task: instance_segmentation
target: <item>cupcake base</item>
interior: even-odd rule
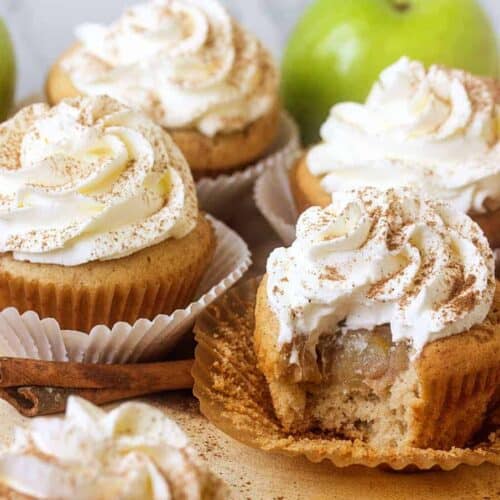
[[[327,207],[331,202],[331,195],[324,190],[321,185],[321,181],[319,177],[313,175],[308,169],[306,161],[306,155],[303,155],[290,170],[289,177],[290,185],[292,193],[297,209],[300,213],[313,206]]]
[[[321,185],[321,179],[311,173],[307,165],[306,159],[306,155],[303,155],[290,171],[290,184],[295,202],[300,213],[312,206],[317,206],[326,207],[331,201],[331,195],[326,192]],[[500,248],[500,210],[497,210],[483,214],[469,214],[474,221],[479,224],[493,249]]]
[[[230,133],[222,133],[209,137],[194,129],[178,130],[167,130],[181,150],[191,168],[195,180],[206,177],[216,177],[222,174],[231,174],[244,168],[260,158],[264,157],[275,141],[279,128],[280,108],[276,105],[271,111],[246,127],[244,130]]]
[[[449,451],[413,448],[401,450],[388,449],[381,452],[373,449],[361,441],[340,439],[330,433],[310,432],[295,434],[287,433],[276,418],[266,380],[258,368],[253,348],[254,313],[255,301],[259,280],[250,280],[234,288],[205,311],[198,319],[194,329],[198,343],[193,374],[195,381],[194,393],[199,400],[202,413],[215,425],[235,439],[249,445],[266,451],[295,456],[304,456],[315,463],[326,459],[341,467],[356,464],[372,467],[386,465],[394,469],[401,469],[412,466],[422,469],[429,469],[436,466],[449,471],[461,464],[476,465],[488,462],[500,465],[500,432],[497,421],[490,427],[484,424],[479,437],[465,448],[454,448]]]
[[[160,314],[168,314],[190,303],[202,277],[210,264],[216,244],[213,228],[207,219],[200,214],[197,225],[191,233],[179,240],[170,239],[124,258],[107,261],[92,262],[72,267],[15,261],[10,254],[0,255],[0,310],[13,306],[21,312],[33,310],[43,318],[55,318],[62,329],[88,331],[96,325],[112,326],[120,320],[132,324],[139,318],[151,319]]]

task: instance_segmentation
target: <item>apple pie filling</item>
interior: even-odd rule
[[[314,353],[309,349],[304,337],[295,337],[293,345],[282,349],[282,363],[286,357],[288,365],[285,379],[300,386],[305,397],[304,418],[308,423],[309,429],[332,431],[341,437],[366,441],[380,440],[390,444],[396,443],[406,430],[406,409],[399,396],[405,389],[412,388],[407,394],[416,396],[418,392],[414,370],[410,368],[409,354],[411,350],[407,341],[393,342],[389,325],[381,325],[372,330],[339,331],[334,334],[324,334],[319,337]],[[389,413],[397,419],[380,418],[380,412]],[[386,428],[388,422],[398,422],[392,429]]]
[[[306,337],[295,337],[292,345],[284,346],[282,353],[282,363],[287,365],[286,376],[291,382],[328,383],[341,387],[345,390],[358,390],[365,385],[370,388],[377,394],[382,394],[394,381],[399,374],[408,368],[408,344],[404,342],[393,343],[389,325],[377,326],[374,330],[359,330],[343,332],[339,330],[336,334],[321,334],[313,353],[306,342]]]

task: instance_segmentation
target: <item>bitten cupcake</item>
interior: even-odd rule
[[[83,25],[77,29],[78,42],[59,59],[51,70],[46,83],[46,92],[49,103],[55,104],[63,98],[78,95],[107,94],[130,106],[140,109],[169,131],[185,156],[196,178],[232,172],[265,155],[277,136],[279,115],[278,74],[270,55],[257,39],[233,20],[221,5],[214,0],[156,0],[129,8],[120,19],[109,26]]]
[[[368,186],[384,189],[393,187],[412,186],[428,196],[449,201],[458,209],[469,214],[481,226],[493,248],[500,248],[500,129],[499,125],[500,83],[439,66],[432,66],[427,71],[421,63],[404,58],[383,71],[364,104],[342,103],[333,107],[329,117],[320,130],[323,142],[311,148],[291,172],[292,189],[300,211],[312,205],[327,206],[338,191]]]
[[[152,318],[161,313],[169,313],[190,303],[214,253],[216,243],[212,226],[198,210],[194,183],[187,163],[167,133],[148,118],[108,97],[85,97],[65,100],[53,108],[41,103],[26,107],[0,127],[0,310],[12,306],[20,311],[33,310],[43,317],[55,318],[62,328],[88,331],[93,325],[104,324],[110,326],[119,321],[133,323],[140,318]]]
[[[232,497],[228,486],[207,468],[189,442],[187,437],[177,424],[165,416],[162,411],[142,403],[124,403],[108,413],[80,398],[70,397],[65,418],[37,418],[31,421],[27,429],[18,430],[14,444],[0,454],[0,498],[11,500],[40,499],[81,500],[85,499],[156,500],[225,500]]]
[[[303,213],[298,222],[296,241],[288,248],[278,248],[269,257],[266,276],[259,287],[255,316],[255,348],[259,366],[268,383],[276,415],[286,431],[298,433],[315,430],[331,432],[336,438],[363,441],[376,450],[415,448],[447,449],[464,446],[482,425],[489,405],[493,403],[500,387],[500,291],[496,291],[492,251],[478,225],[467,216],[441,201],[427,201],[408,189],[383,191],[366,188],[337,194],[327,208],[313,207]]]

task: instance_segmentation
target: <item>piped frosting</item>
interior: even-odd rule
[[[500,87],[494,81],[438,66],[431,66],[428,70],[420,63],[404,57],[382,72],[365,103],[341,103],[334,106],[321,129],[322,142],[310,150],[307,157],[307,165],[312,174],[321,178],[321,185],[328,193],[365,187],[375,187],[381,189],[410,186],[433,198],[447,200],[463,212],[480,213],[500,209]]]
[[[241,130],[270,111],[277,101],[278,73],[270,55],[257,39],[236,23],[216,0],[156,0],[136,5],[126,10],[120,19],[109,26],[86,24],[77,29],[79,44],[72,53],[63,60],[62,67],[78,90],[87,95],[107,94],[131,106],[140,108],[159,124],[170,129],[194,128],[208,136]]]
[[[297,223],[297,238],[289,248],[280,248],[273,251],[267,262],[267,296],[269,304],[279,323],[279,346],[294,345],[295,340],[302,339],[313,353],[320,335],[363,329],[371,330],[380,325],[390,325],[393,342],[408,341],[416,356],[428,342],[465,331],[484,321],[490,309],[495,291],[494,258],[487,241],[477,224],[466,215],[444,202],[425,200],[409,189],[381,191],[371,188],[335,194],[333,203],[324,209],[313,207],[304,212]]]
[[[186,161],[167,133],[145,116],[105,96],[65,100],[51,109],[46,104],[36,104],[23,109],[10,120],[0,125],[0,253],[11,252],[16,260],[72,266],[92,261],[114,259],[126,256],[170,238],[182,238],[194,229],[198,215],[197,199],[193,179]]]

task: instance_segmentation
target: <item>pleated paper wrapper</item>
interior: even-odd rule
[[[8,308],[0,312],[0,356],[28,358],[57,361],[68,361],[90,363],[132,363],[159,357],[167,353],[192,326],[196,318],[207,306],[224,293],[241,278],[251,265],[251,254],[245,242],[233,231],[219,221],[209,216],[217,237],[217,245],[213,260],[199,287],[195,300],[186,309],[179,309],[169,315],[160,314],[152,320],[140,319],[132,325],[124,322],[117,322],[111,329],[103,325],[96,326],[89,332],[61,330],[57,321],[50,318],[41,319],[35,311],[29,311],[21,314],[14,308]]]
[[[248,166],[236,172],[227,175],[223,174],[213,178],[203,178],[196,183],[200,208],[205,211],[225,221],[234,215],[235,203],[238,203],[243,195],[250,191],[258,177],[265,171],[271,171],[282,166],[286,167],[292,163],[300,147],[300,142],[298,128],[294,121],[287,113],[283,112],[280,119],[280,129],[277,138],[268,155],[256,163]]]
[[[313,462],[328,460],[338,467],[357,465],[372,467],[382,466],[398,470],[405,469],[418,469],[425,470],[437,467],[447,471],[463,464],[476,466],[485,463],[500,465],[500,408],[489,417],[476,442],[468,448],[453,448],[447,451],[441,450],[410,448],[405,450],[390,450],[379,452],[360,441],[347,440],[310,432],[303,435],[286,433],[275,416],[267,384],[264,377],[257,367],[253,346],[254,310],[258,279],[251,279],[232,289],[201,314],[194,327],[197,343],[193,371],[195,396],[199,399],[201,411],[214,425],[233,438],[247,445],[269,452],[293,456],[303,456]]]
[[[255,201],[259,210],[282,240],[285,245],[290,245],[295,239],[295,226],[299,214],[294,201],[289,180],[289,171],[301,153],[297,151],[293,160],[286,165],[281,165],[274,169],[270,169],[264,172],[255,183],[254,194]]]

